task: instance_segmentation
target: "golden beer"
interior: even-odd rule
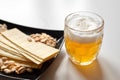
[[[82,43],[75,41],[74,41],[67,37],[65,37],[65,41],[66,45],[65,43],[66,49],[69,55],[73,62],[74,62],[81,65],[89,64],[94,60],[95,60],[100,48],[102,42],[102,38],[100,38],[97,40],[93,42],[87,43]]]
[[[87,65],[93,62],[96,58],[98,54],[101,47],[103,35],[103,28],[104,22],[102,18],[98,15],[90,12],[75,12],[77,13],[70,14],[65,20],[65,25],[64,34],[65,44],[66,50],[71,60],[75,63],[81,65]]]

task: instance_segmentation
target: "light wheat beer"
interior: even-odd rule
[[[65,43],[66,49],[69,56],[72,61],[77,64],[82,65],[87,65],[91,63],[95,60],[97,55],[98,55],[102,42],[103,34],[103,21],[100,16],[99,16],[95,14],[90,13],[86,14],[86,12],[84,13],[85,12],[80,12],[78,13],[72,14],[67,17],[65,25],[64,33]],[[67,20],[68,19],[69,17],[69,20]]]

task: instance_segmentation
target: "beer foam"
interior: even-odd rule
[[[74,29],[80,31],[88,31],[92,30],[97,29],[97,28],[99,25],[99,21],[96,20],[98,19],[94,19],[90,17],[84,16],[83,16],[70,20],[69,25],[72,29],[74,26]],[[83,32],[83,34],[75,31],[74,30],[70,30],[69,32],[68,30],[68,35],[70,38],[71,39],[78,42],[83,43],[87,43],[95,41],[99,38],[99,36],[103,35],[100,33],[98,33],[86,34]]]
[[[76,29],[76,30],[85,31],[93,30],[97,28],[99,24],[99,20],[98,22],[97,19],[94,19],[90,17],[85,16],[81,16],[77,18],[75,18],[69,21],[68,25],[70,25],[70,27]]]
[[[73,39],[71,40],[76,41],[82,43],[88,43],[96,41],[102,34],[98,34],[94,35],[96,34],[92,35],[83,35],[79,34],[81,35],[73,33],[70,32],[70,34],[68,34],[70,39]]]

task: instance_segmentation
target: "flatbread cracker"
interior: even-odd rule
[[[46,45],[42,43],[37,43],[33,41],[31,42],[30,43],[27,39],[28,36],[22,32],[20,31],[16,28],[9,30],[2,33],[2,35],[8,39],[10,41],[24,50],[28,52],[29,52],[30,55],[33,55],[39,58],[41,60],[42,58],[44,62],[45,61],[55,56],[59,51],[59,50]]]
[[[22,58],[12,54],[1,49],[0,50],[0,54],[1,56],[5,56],[9,58],[16,59],[14,60],[19,60],[23,61],[23,59]]]
[[[0,46],[3,50],[3,47],[5,51],[11,51],[9,52],[15,55],[20,57],[25,58],[24,56],[19,53],[15,50],[13,49],[14,45],[11,43],[1,35],[0,36]],[[11,48],[11,46],[12,46],[12,47]]]
[[[21,54],[19,55],[22,55],[31,61],[32,61],[37,64],[39,65],[40,64],[44,61],[40,59],[33,55],[31,55],[27,52],[22,49],[21,49],[17,46],[15,45],[10,41],[5,38],[6,37],[0,36],[0,41],[10,47],[15,50],[19,53]],[[33,59],[33,57],[34,57],[34,58]]]
[[[22,58],[21,59],[25,61],[29,61],[30,62],[28,59],[32,60],[33,61],[37,64],[41,64],[40,63],[38,60],[32,59],[33,58],[27,55],[28,54],[24,54],[24,51],[23,51],[17,47],[12,43],[2,36],[0,34],[0,45],[1,43],[0,47],[6,51],[18,56]],[[42,64],[42,59],[41,62]],[[26,51],[26,53],[27,53],[27,52]],[[24,55],[24,56],[23,57],[23,55]]]

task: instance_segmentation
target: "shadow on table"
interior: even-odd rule
[[[65,56],[65,54],[61,51],[60,53],[55,60],[50,66],[44,73],[40,78],[40,80],[55,80],[54,77],[56,73],[57,68],[58,68],[62,61]],[[47,73],[47,78],[46,76]],[[48,76],[48,74],[49,74],[49,75]]]
[[[73,63],[73,64],[77,69],[86,79],[87,80],[104,80],[103,77],[103,75],[100,64],[99,65],[99,60],[95,60],[92,64],[85,66],[83,66],[77,65]],[[71,63],[72,63],[72,62],[71,61]]]
[[[69,60],[69,64],[73,65],[76,69],[77,71],[78,73],[79,71],[79,75],[82,75],[85,79],[86,80],[120,80],[120,77],[118,73],[117,68],[116,70],[114,66],[110,64],[111,63],[106,60],[107,59],[102,58],[100,59],[96,59],[92,64],[85,66],[80,66],[73,63]]]

